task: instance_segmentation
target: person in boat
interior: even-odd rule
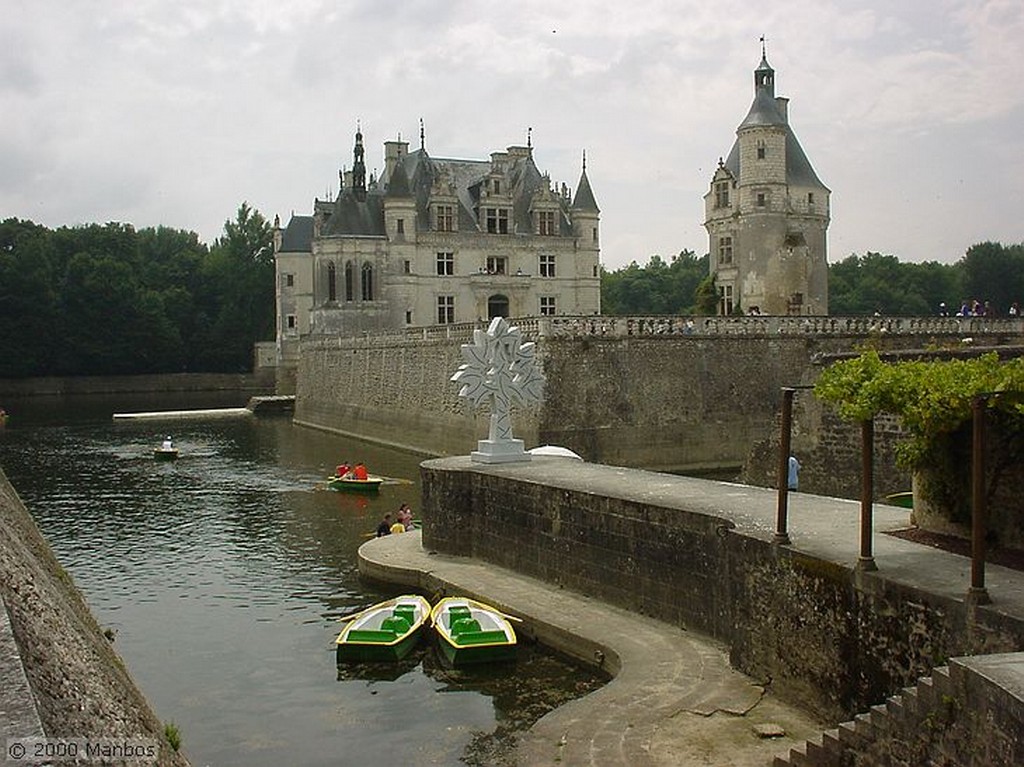
[[[406,529],[403,523],[397,520],[395,523],[391,525],[390,531],[392,534],[403,533],[407,530]]]
[[[367,470],[365,466],[362,462],[358,462],[352,470],[352,475],[354,479],[360,480],[364,480],[368,479],[368,474]]]
[[[391,513],[386,513],[383,519],[376,529],[376,537],[382,537],[391,534],[392,521],[391,520]]]
[[[336,467],[336,476],[340,478],[345,478],[350,472],[350,465],[346,462],[344,462]]]
[[[408,504],[403,503],[400,507],[397,516],[399,522],[403,525],[403,529],[406,531],[414,529],[411,510]]]
[[[172,439],[170,435],[167,435],[164,439],[161,445],[161,449],[169,451],[174,449]]]

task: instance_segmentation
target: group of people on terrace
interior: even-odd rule
[[[964,299],[959,310],[952,316],[963,317],[1001,316],[999,312],[992,306],[990,301],[969,300]],[[1014,300],[1008,308],[1005,316],[1013,318],[1020,316],[1020,303]],[[945,302],[940,302],[937,314],[941,317],[951,316],[949,309]]]

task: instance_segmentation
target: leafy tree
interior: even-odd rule
[[[1024,301],[1024,244],[1006,246],[991,242],[983,242],[970,247],[958,264],[963,276],[964,297],[982,302],[988,301],[996,314],[1005,315],[1011,303]]]
[[[44,227],[16,219],[0,221],[0,335],[4,340],[0,358],[0,377],[24,377],[44,374],[50,371],[56,345],[57,298],[55,291],[54,267],[55,255],[51,233]]]
[[[690,251],[683,250],[667,264],[659,255],[652,256],[646,266],[641,266],[634,261],[622,269],[612,272],[602,271],[602,312],[608,315],[676,315],[693,313],[695,290],[708,271],[708,260],[706,256],[698,258]]]
[[[273,228],[260,213],[243,202],[237,212],[235,220],[225,221],[225,234],[215,242],[202,268],[203,286],[199,293],[198,315],[203,324],[195,333],[199,342],[195,359],[196,368],[203,370],[242,371],[251,369],[253,344],[257,341],[273,339],[276,307],[274,281]]]

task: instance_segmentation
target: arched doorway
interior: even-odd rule
[[[495,294],[488,298],[488,320],[492,319],[496,317],[509,317],[509,301],[507,296],[499,294]]]

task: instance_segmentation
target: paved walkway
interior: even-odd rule
[[[15,642],[7,610],[2,597],[0,597],[0,748],[5,749],[0,762],[6,757],[7,738],[43,737],[43,730],[33,695],[26,677],[18,648]]]
[[[609,684],[546,715],[520,740],[520,765],[702,765],[760,767],[836,723],[814,721],[807,713],[782,703],[750,678],[730,668],[726,648],[713,640],[477,560],[443,555],[423,550],[420,532],[373,539],[360,548],[360,570],[366,577],[396,583],[427,593],[443,591],[478,597],[524,620],[521,633],[582,659],[603,657],[603,666],[616,675]],[[881,533],[908,526],[908,510],[876,505],[874,553],[880,572],[864,577],[882,577],[959,599],[965,598],[970,581],[970,559]],[[852,566],[858,560],[859,502],[796,493],[790,496],[790,534],[793,547],[823,559]],[[776,495],[774,490],[704,481],[700,499],[736,523],[738,532],[770,540],[774,527]],[[1024,573],[988,565],[986,582],[994,604],[984,608],[1024,618]],[[690,479],[658,476],[656,495],[684,488],[695,490]],[[636,481],[653,479],[647,472],[637,472]]]

